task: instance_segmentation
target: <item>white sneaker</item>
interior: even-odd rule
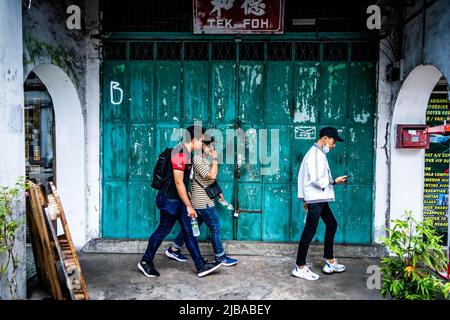
[[[338,273],[344,272],[345,270],[345,266],[341,264],[340,265],[335,257],[333,263],[330,263],[326,258],[325,260],[325,264],[323,268],[323,272],[327,274]]]
[[[310,270],[308,265],[307,265],[302,268],[299,268],[297,265],[292,271],[292,275],[296,277],[311,281],[315,281],[319,279],[319,275],[318,275],[314,273]]]

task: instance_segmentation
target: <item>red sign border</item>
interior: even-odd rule
[[[277,30],[247,30],[223,29],[228,31],[219,32],[219,29],[210,30],[197,30],[196,27],[197,15],[198,11],[197,5],[199,0],[193,0],[193,14],[194,12],[193,21],[193,34],[200,35],[219,35],[242,34],[284,34],[284,18],[285,4],[285,0],[279,0],[280,2],[279,24]]]

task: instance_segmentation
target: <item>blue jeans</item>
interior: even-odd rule
[[[171,231],[176,222],[179,221],[183,234],[183,239],[197,269],[198,270],[203,267],[205,261],[201,255],[197,240],[194,236],[191,225],[191,220],[188,216],[186,207],[180,199],[169,199],[159,194],[156,196],[156,203],[160,211],[160,220],[158,228],[154,232],[149,239],[148,245],[142,260],[148,262],[153,261],[154,257],[162,242]]]
[[[213,247],[214,252],[216,257],[220,257],[225,254],[220,235],[221,227],[219,217],[214,207],[208,207],[205,209],[195,209],[198,215],[197,219],[198,221],[199,227],[205,222],[210,231],[211,242]],[[182,248],[185,241],[184,238],[183,231],[178,234],[176,239],[172,246],[179,249]]]

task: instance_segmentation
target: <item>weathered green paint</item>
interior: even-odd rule
[[[211,62],[212,74],[212,89],[211,122],[214,124],[221,124],[226,123],[234,125],[234,121],[236,116],[235,110],[236,100],[236,91],[234,86],[229,84],[235,83],[236,71],[236,63],[225,61],[220,62]]]
[[[216,128],[222,132],[240,127],[246,134],[247,142],[258,137],[259,129],[266,129],[270,140],[264,157],[259,158],[259,150],[248,150],[248,144],[244,144],[246,156],[237,177],[234,164],[221,164],[218,178],[226,198],[235,203],[237,199],[240,209],[260,212],[242,212],[237,220],[232,213],[218,204],[217,208],[221,219],[223,239],[262,241],[298,241],[303,227],[304,212],[297,198],[297,175],[302,159],[317,137],[306,140],[296,139],[295,132],[297,126],[315,128],[317,133],[323,126],[332,125],[339,129],[346,141],[338,145],[328,157],[334,177],[348,173],[351,177],[348,185],[336,187],[336,202],[331,204],[339,225],[335,241],[343,243],[370,243],[372,239],[373,134],[375,96],[375,66],[369,62],[332,61],[137,61],[105,61],[103,65],[102,126],[102,236],[113,238],[147,238],[157,225],[159,215],[154,203],[155,191],[149,187],[152,171],[157,155],[167,146],[174,146],[176,142],[170,142],[171,136],[179,134],[181,129],[196,120],[201,120],[204,126]],[[280,168],[273,175],[261,176],[261,170],[270,166],[260,164],[271,157],[271,129],[279,129],[280,144],[279,151]],[[124,92],[122,105],[111,105],[109,81],[117,81]],[[315,240],[323,242],[324,226],[321,222]],[[223,143],[230,149],[233,144],[232,138],[224,141],[218,141],[218,150]],[[204,225],[201,230],[201,239],[207,239],[208,231]],[[178,223],[169,237],[173,239],[179,231]],[[257,158],[249,158],[253,151]]]

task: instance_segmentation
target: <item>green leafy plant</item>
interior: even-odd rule
[[[439,236],[434,228],[431,220],[427,220],[420,222],[414,219],[411,212],[406,211],[404,220],[392,220],[393,227],[388,229],[388,237],[380,239],[392,255],[381,259],[381,272],[383,281],[381,291],[383,297],[389,297],[393,299],[410,300],[429,300],[441,297],[448,299],[450,294],[450,283],[446,283],[438,278],[435,274],[434,270],[444,270],[448,263],[442,243],[442,236]]]
[[[17,216],[17,211],[23,199],[24,192],[25,192],[30,188],[29,184],[24,181],[23,177],[20,177],[13,187],[0,186],[0,280],[4,280],[9,289],[9,292],[12,299],[15,299],[17,290],[16,273],[19,265],[19,261],[17,257],[14,253],[14,249],[16,240],[17,232],[22,222],[16,218]]]

